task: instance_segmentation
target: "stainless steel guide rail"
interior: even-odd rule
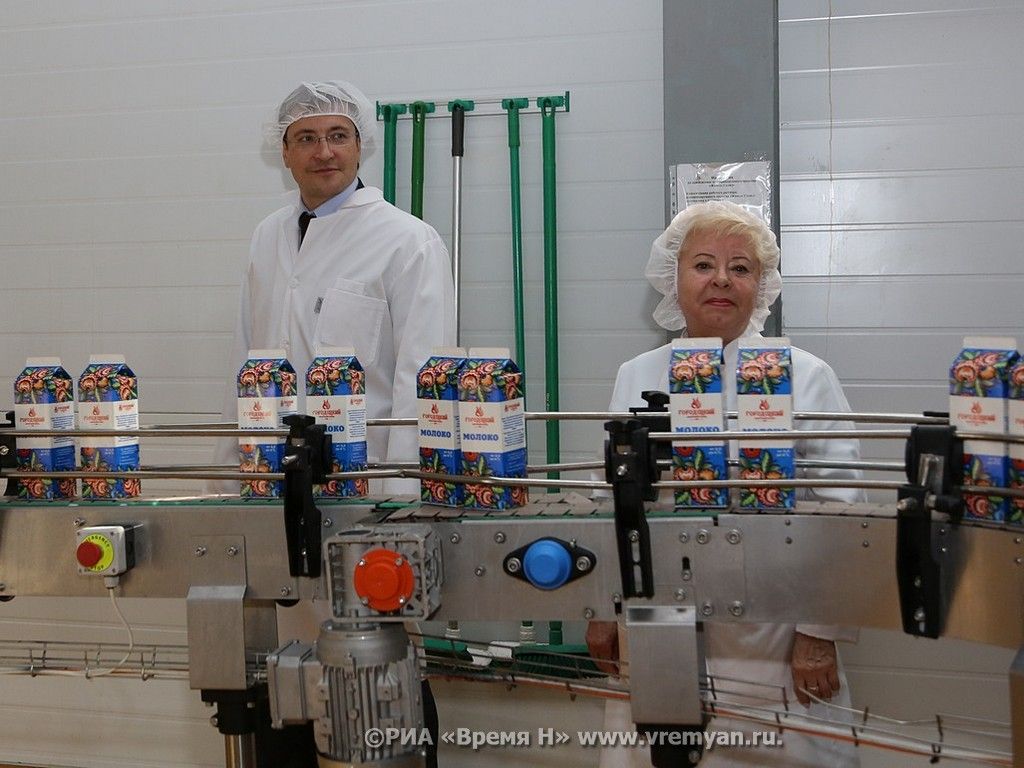
[[[123,525],[135,531],[134,566],[119,576],[117,595],[136,598],[184,598],[188,609],[188,651],[139,647],[120,673],[142,677],[187,672],[191,686],[217,703],[222,722],[268,689],[274,724],[316,720],[319,751],[333,761],[419,765],[418,752],[392,747],[375,751],[360,740],[375,715],[342,698],[315,701],[300,692],[311,681],[334,691],[356,690],[371,698],[373,675],[390,674],[405,693],[380,704],[393,721],[415,727],[416,654],[401,628],[403,620],[624,620],[634,655],[631,694],[638,721],[676,727],[699,726],[708,703],[698,648],[702,622],[792,622],[864,626],[959,638],[1014,648],[1024,647],[1024,529],[1002,524],[960,522],[955,503],[962,488],[943,485],[939,454],[955,465],[948,446],[928,443],[916,452],[910,483],[865,480],[851,485],[898,491],[899,502],[873,504],[799,502],[792,510],[746,512],[735,509],[681,512],[653,503],[658,491],[689,484],[658,481],[656,460],[645,480],[623,473],[646,499],[624,527],[620,474],[605,464],[611,482],[451,477],[464,482],[613,489],[613,500],[588,501],[575,493],[540,496],[521,509],[484,512],[431,506],[403,497],[315,502],[316,515],[281,500],[206,499],[33,502],[9,498],[0,501],[0,596],[102,596],[103,580],[81,573],[74,552],[77,530]],[[277,600],[327,599],[333,616],[315,647],[277,637],[274,611]],[[30,673],[76,672],[79,649],[50,643],[43,659],[38,644],[0,646],[0,668]],[[524,575],[526,554],[539,544],[573,553],[564,582],[540,587]],[[866,414],[863,421],[912,424],[910,429],[852,432],[855,437],[905,440],[920,428],[941,428],[942,419]],[[242,725],[224,734],[231,765],[260,766]],[[140,436],[235,437],[244,431],[193,426],[143,429]],[[251,473],[160,468],[132,476],[247,479]],[[849,482],[802,480],[720,482],[722,486],[847,487]],[[1016,738],[1024,732],[1024,670],[1011,678]],[[397,603],[361,574],[373,568],[404,586]],[[401,465],[332,477],[420,477],[423,472]],[[296,570],[294,539],[286,529],[301,515],[304,570]],[[84,656],[84,667],[109,665],[118,649],[93,649]],[[678,436],[645,429],[631,445],[654,447]],[[639,552],[631,535],[642,522],[650,552]],[[260,475],[297,486],[293,466],[287,472]],[[634,589],[624,588],[624,564],[635,566]],[[751,437],[750,433],[722,433],[721,439]],[[606,418],[613,414],[585,413],[580,418]],[[1015,765],[1024,765],[1024,751],[1017,749]],[[795,430],[794,438],[820,435]],[[822,438],[848,434],[825,430]],[[5,470],[7,477],[32,475]]]
[[[655,507],[650,512],[656,594],[712,607],[717,620],[777,620],[900,628],[895,580],[895,510],[889,505],[800,502],[790,514],[724,513],[700,517]],[[79,575],[73,549],[73,531],[84,526],[127,521],[143,526],[134,568],[121,578],[120,592],[123,597],[185,598],[198,572],[243,565],[247,600],[272,601],[282,598],[326,598],[324,582],[290,576],[283,554],[284,535],[280,501],[126,502],[28,503],[6,498],[0,505],[0,578],[5,596],[104,596],[102,582]],[[618,584],[611,503],[567,501],[555,495],[513,511],[477,513],[419,504],[401,496],[390,501],[409,505],[388,509],[372,503],[323,503],[325,538],[363,522],[378,525],[429,523],[442,543],[445,573],[444,599],[433,619],[496,620],[529,616],[539,620],[616,619]],[[960,583],[969,593],[953,603],[945,635],[1009,647],[1024,645],[1024,568],[1016,560],[1024,557],[1024,532],[996,526],[953,525],[935,520],[935,536],[949,542],[946,559],[971,562]],[[589,577],[549,593],[507,578],[500,565],[505,552],[543,536],[587,542],[599,561]],[[743,617],[731,616],[727,607],[743,602]],[[501,600],[481,602],[481,591],[503,595]],[[238,541],[245,549],[229,555],[230,539]],[[690,559],[689,575],[682,572],[683,557]],[[831,601],[829,594],[844,594],[842,601]],[[853,595],[847,585],[858,584]]]

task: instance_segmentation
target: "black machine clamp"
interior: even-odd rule
[[[649,530],[644,509],[644,502],[656,501],[658,493],[651,485],[659,478],[658,458],[669,458],[671,449],[668,444],[653,443],[647,438],[651,431],[669,431],[668,394],[656,391],[644,391],[642,395],[647,407],[630,408],[631,413],[664,413],[664,417],[607,421],[605,425],[608,436],[605,445],[606,480],[613,488],[616,533],[623,598],[640,597],[653,597],[654,589]]]
[[[649,440],[650,432],[670,432],[669,397],[663,392],[645,391],[642,395],[648,406],[629,409],[633,414],[650,413],[665,414],[652,417],[608,421],[604,426],[609,435],[605,445],[606,480],[612,485],[615,516],[615,527],[622,585],[622,598],[654,598],[654,587],[650,534],[643,503],[656,501],[659,491],[652,485],[660,478],[659,461],[671,458],[671,444]],[[650,740],[651,762],[657,768],[678,768],[697,765],[704,751],[694,736],[705,728],[699,713],[694,719],[700,721],[689,725],[645,721],[637,724],[637,730],[646,734]],[[702,665],[702,657],[698,653],[698,666]]]
[[[16,442],[14,436],[3,433],[14,428],[14,411],[0,411],[0,469],[14,469],[16,465]],[[9,496],[14,494],[15,480],[9,480],[5,494]]]
[[[282,463],[285,475],[284,484],[284,519],[290,575],[320,578],[322,567],[321,544],[321,513],[314,502],[313,485],[324,483],[331,466],[331,436],[327,434],[325,425],[315,423],[314,417],[297,414],[282,419],[291,431],[286,441],[285,456]]]
[[[939,637],[945,624],[948,601],[947,586],[951,578],[948,567],[944,570],[936,553],[933,537],[933,512],[946,513],[954,525],[962,519],[964,505],[960,490],[963,467],[963,444],[952,426],[915,425],[907,442],[905,459],[908,482],[899,489],[897,507],[897,545],[896,562],[900,609],[904,632],[913,635],[934,638]]]
[[[654,590],[649,530],[643,502],[656,500],[658,491],[651,486],[658,476],[657,458],[648,438],[650,430],[638,419],[606,421],[605,428],[609,435],[605,444],[606,481],[612,485],[616,536],[623,592],[622,598],[653,597]]]

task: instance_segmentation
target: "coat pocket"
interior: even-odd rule
[[[320,312],[316,335],[317,343],[324,346],[354,347],[357,358],[364,367],[375,364],[379,353],[383,323],[387,309],[387,301],[349,290],[348,285],[344,288],[335,287],[327,291]]]

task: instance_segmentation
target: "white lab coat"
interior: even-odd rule
[[[311,220],[300,249],[297,218],[302,209],[298,191],[289,205],[271,214],[258,225],[252,239],[249,263],[242,281],[240,310],[229,364],[232,382],[249,349],[283,348],[299,376],[299,410],[304,413],[304,376],[318,346],[352,346],[366,373],[367,418],[412,417],[416,414],[416,374],[433,347],[455,344],[454,288],[450,258],[442,239],[432,227],[384,201],[380,189],[365,187],[356,189],[337,212]],[[368,460],[415,461],[418,453],[415,427],[388,429],[377,427],[368,429]],[[417,480],[389,481],[385,487],[390,492],[417,493]],[[234,421],[236,389],[230,383],[224,409],[225,417]],[[221,447],[217,456],[226,464],[237,459],[237,444]]]
[[[821,625],[704,623],[705,651],[709,673],[716,677],[758,681],[785,689],[790,705],[798,711],[808,711],[797,702],[792,683],[790,660],[795,631],[825,639],[856,641],[856,629]],[[854,747],[831,741],[812,739],[787,731],[783,736],[784,748],[716,748],[705,752],[701,768],[731,768],[735,766],[798,766],[802,768],[857,768],[860,759]],[[793,347],[794,411],[842,412],[851,410],[838,380],[828,364],[807,352]],[[668,392],[668,372],[671,343],[633,358],[619,368],[609,410],[618,413],[644,404],[640,393],[645,390]],[[853,460],[860,458],[858,440],[797,440],[794,447],[798,458]],[[617,748],[602,751],[601,768],[646,768],[650,766],[648,750]],[[609,701],[606,707],[605,728],[617,731],[632,730],[632,719],[628,703]],[[864,501],[862,491],[843,489],[804,489],[803,498],[850,502]],[[797,473],[805,477],[850,479],[860,473],[836,469],[816,469]],[[850,422],[797,421],[797,430],[853,429]],[[708,727],[717,730],[770,730],[766,727],[715,718]],[[849,688],[840,665],[841,691],[831,699],[834,705],[850,707]],[[724,371],[735,371],[738,343],[734,341],[724,349]],[[842,717],[827,707],[812,703],[808,714],[841,722]],[[736,410],[735,378],[725,377],[728,410]],[[731,691],[748,691],[753,696],[764,696],[765,688],[729,684]],[[777,699],[781,694],[775,690],[769,695]]]

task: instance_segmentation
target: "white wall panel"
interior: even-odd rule
[[[1024,126],[1024,116],[1009,114],[995,124],[982,115],[837,121],[833,127],[832,168],[840,177],[850,169],[902,171],[941,171],[969,167],[977,169],[1019,166],[1024,158],[1024,147],[1017,137]],[[828,140],[828,124],[811,120],[787,122],[781,137],[784,153],[792,158],[787,174],[827,172]]]
[[[834,199],[834,219],[848,223],[875,224],[968,222],[1002,222],[1019,218],[1020,207],[1014,196],[1018,183],[1019,169],[1011,167],[941,171],[904,172],[886,171],[838,175],[830,182],[827,177],[792,176],[782,192],[781,205],[789,212],[790,223],[799,226],[828,220],[828,200]]]
[[[858,14],[853,9],[854,3],[833,3],[836,19],[833,23],[832,66],[835,70],[881,70],[886,68],[928,66],[969,70],[982,62],[1003,65],[1018,60],[1021,54],[1017,45],[1019,26],[1024,18],[1024,8],[1017,4],[955,2],[944,13],[935,7],[918,9],[925,12],[908,12],[907,3],[891,4],[882,13]],[[786,46],[780,46],[780,68],[786,71],[820,68],[826,56],[828,41],[820,32],[820,16],[810,19],[787,18],[782,23],[786,36]]]
[[[248,237],[235,240],[217,240],[203,241],[195,239],[154,243],[129,242],[57,246],[32,243],[21,246],[0,246],[0,259],[15,266],[31,262],[32,269],[13,268],[4,271],[2,290],[40,290],[43,286],[57,290],[80,291],[84,288],[128,286],[143,288],[189,287],[195,284],[197,274],[203,274],[203,286],[238,287],[240,270],[244,267],[243,255],[249,241]],[[212,256],[220,253],[239,258],[234,262]],[[144,251],[146,258],[139,258]]]
[[[794,342],[832,362],[854,410],[911,413],[948,408],[946,372],[965,335],[994,334],[1024,336],[1022,242],[1024,230],[1019,179],[1024,157],[1019,139],[1022,117],[1020,30],[1024,28],[1024,4],[962,0],[842,0],[781,0],[780,11],[781,212],[784,280],[784,329]],[[1013,652],[951,641],[919,641],[893,633],[862,631],[859,645],[842,648],[855,704],[901,719],[929,718],[940,712],[1009,721],[1006,673]],[[862,441],[863,457],[901,461],[904,447],[895,441]],[[868,750],[861,755],[864,768],[920,765],[922,761]],[[872,479],[902,479],[900,475],[871,472]],[[892,493],[874,493],[876,501],[892,500]]]
[[[989,2],[966,2],[962,0],[901,0],[897,5],[890,0],[843,0],[841,4],[834,3],[833,12],[838,19],[879,16],[884,17],[898,17],[904,15],[923,17],[934,15],[957,20],[964,15],[974,14],[996,8],[1016,8],[1016,0],[993,0]],[[823,20],[828,16],[830,0],[785,0],[780,5],[780,22],[784,24]]]
[[[843,381],[865,381],[883,385],[942,379],[947,372],[954,356],[960,349],[964,333],[877,329],[860,329],[848,333],[798,332],[801,347],[833,362],[832,367]]]
[[[978,261],[983,258],[988,274],[1019,276],[1023,269],[1019,244],[1024,238],[1024,223],[1019,221],[989,222],[982,228],[971,222],[934,222],[900,225],[849,224],[837,221],[830,234],[827,222],[787,227],[785,235],[784,271],[788,279],[830,274],[834,276],[883,275],[956,275],[975,276],[979,273]]]
[[[804,277],[787,281],[785,290],[789,305],[786,309],[787,326],[805,327],[858,328],[866,327],[961,328],[982,324],[991,329],[1013,330],[1021,327],[1021,309],[1015,297],[1024,289],[1024,276],[959,275],[955,276],[904,276],[835,278],[827,282]],[[978,317],[977,308],[984,307],[984,317]],[[974,308],[974,317],[966,316]],[[950,353],[960,348],[959,343]]]
[[[865,120],[935,116],[966,116],[991,113],[994,95],[983,86],[1000,80],[1008,71],[999,63],[980,63],[969,67],[938,64],[840,70],[833,72],[834,115],[839,120]],[[787,122],[820,119],[823,112],[828,112],[827,87],[820,71],[798,71],[786,74],[786,89],[780,89],[780,111]],[[1014,98],[1019,95],[1019,86],[1007,82],[1005,95],[1001,92],[998,98]],[[1011,66],[1019,66],[1011,60],[1020,53],[1010,52]],[[837,91],[841,91],[845,98],[835,99]]]

